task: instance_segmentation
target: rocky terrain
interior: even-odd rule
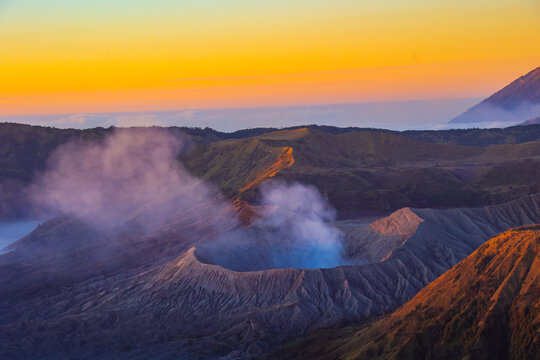
[[[243,130],[232,133],[221,133],[211,129],[181,128],[167,128],[170,134],[182,140],[185,146],[180,161],[195,175],[216,184],[230,200],[242,200],[238,204],[248,218],[250,210],[244,204],[256,200],[262,174],[275,173],[276,169],[289,167],[275,176],[282,179],[312,184],[328,197],[342,218],[369,215],[384,215],[404,207],[466,207],[497,204],[540,192],[536,180],[539,176],[539,157],[540,125],[518,126],[502,129],[480,129],[400,132],[379,129],[342,128],[312,125],[281,131],[272,128]],[[48,157],[60,146],[68,142],[99,142],[114,130],[101,128],[81,130],[48,128],[17,124],[1,123],[0,128],[0,220],[33,217],[36,212],[26,190],[46,168]]]
[[[0,175],[2,215],[24,212],[25,191],[40,178],[45,189],[79,216],[60,215],[39,225],[32,233],[10,245],[0,257],[0,358],[201,358],[246,359],[263,355],[288,341],[329,326],[366,322],[393,311],[492,237],[512,227],[540,222],[540,146],[538,125],[505,129],[393,133],[385,130],[302,127],[279,131],[256,129],[225,135],[208,129],[160,129],[158,139],[141,148],[131,145],[148,141],[125,141],[126,129],[63,130],[3,124],[8,141],[3,143]],[[303,191],[281,193],[281,205],[264,202],[270,179],[276,184],[294,184]],[[85,146],[63,152],[64,160],[47,169],[47,158],[59,146],[73,140]],[[130,164],[123,172],[107,172],[94,175],[112,161],[118,168]],[[96,187],[102,192],[108,189],[102,203],[86,202],[85,194],[94,199]],[[324,234],[315,251],[308,242],[295,242],[296,237],[309,240]],[[180,140],[184,153],[161,145]],[[318,214],[294,212],[298,203]],[[331,261],[311,261],[332,255]],[[143,130],[133,129],[133,136],[142,135]],[[375,218],[366,222],[365,214]]]
[[[217,184],[230,198],[237,198],[252,203],[259,197],[257,185],[240,193],[237,189],[254,181],[259,168],[274,163],[285,147],[290,150],[294,164],[285,168],[274,176],[279,180],[311,184],[327,197],[337,210],[340,218],[387,214],[403,207],[468,207],[503,203],[520,197],[538,193],[540,189],[537,179],[540,175],[540,141],[531,141],[519,144],[506,144],[483,146],[471,146],[417,141],[398,135],[369,131],[332,134],[306,128],[269,133],[251,138],[199,145],[183,157],[184,164],[197,176]],[[252,150],[249,156],[242,151],[248,148]]]
[[[235,254],[236,263],[245,270],[235,271],[220,265],[203,252],[210,247],[217,236],[209,234],[206,240],[191,242],[186,225],[178,224],[169,229],[169,235],[158,238],[134,238],[118,243],[117,252],[109,252],[112,239],[103,239],[89,247],[67,249],[56,242],[69,240],[69,232],[64,236],[50,236],[58,226],[77,235],[79,225],[63,218],[41,225],[33,234],[13,244],[11,253],[0,255],[0,307],[1,357],[36,358],[169,358],[246,358],[261,354],[286,341],[314,330],[344,321],[361,321],[385,314],[407,301],[432,281],[470,254],[490,238],[512,226],[540,222],[539,196],[532,196],[513,202],[484,208],[439,210],[406,208],[370,224],[338,223],[347,235],[345,239],[346,258],[355,264],[326,269],[308,269],[290,268],[249,271],[254,258],[264,258],[264,246]],[[34,252],[26,252],[30,242],[38,242],[41,247]],[[90,240],[98,235],[84,231]],[[118,262],[122,266],[108,267],[104,265]],[[102,262],[98,256],[112,253]],[[71,259],[69,264],[63,267],[62,260]],[[251,231],[249,226],[235,231]],[[224,258],[228,249],[220,249]],[[169,249],[156,252],[151,249]]]
[[[375,323],[364,326],[355,326],[322,331],[295,343],[273,354],[270,358],[291,359],[307,358],[312,359],[411,359],[426,358],[449,359],[538,359],[540,346],[540,225],[531,225],[511,229],[490,240],[469,256],[434,281],[392,314]]]

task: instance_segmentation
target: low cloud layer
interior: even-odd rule
[[[462,99],[448,99],[382,102],[317,105],[248,108],[214,109],[199,109],[172,111],[120,113],[89,113],[58,115],[37,115],[0,117],[0,121],[18,122],[39,125],[54,126],[62,128],[83,128],[116,126],[121,127],[144,126],[173,126],[210,127],[220,131],[233,131],[252,127],[284,127],[310,124],[385,128],[397,130],[434,128],[446,123],[456,115],[479,102],[480,98],[466,98]]]
[[[540,104],[534,104],[526,102],[520,104],[520,105],[510,109],[488,103],[489,102],[482,102],[451,121],[449,125],[460,127],[504,127],[513,125],[533,119],[540,116]]]

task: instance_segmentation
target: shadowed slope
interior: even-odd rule
[[[484,147],[422,142],[392,133],[371,131],[362,131],[333,134],[305,128],[268,133],[253,138],[198,145],[194,150],[182,157],[186,165],[195,175],[214,182],[231,197],[254,203],[258,197],[258,185],[271,174],[276,178],[291,182],[296,181],[313,185],[330,200],[341,218],[369,214],[385,214],[403,207],[456,207],[498,204],[540,191],[539,184],[535,180],[540,174],[540,142],[496,145]],[[292,151],[294,162],[280,160],[288,151]]]
[[[540,224],[511,229],[490,240],[476,251],[437,279],[391,315],[356,332],[351,328],[322,332],[281,351],[275,358],[346,359],[457,359],[538,359],[540,344]]]
[[[34,281],[48,272],[50,263],[39,255],[20,258],[17,253],[1,255],[0,281],[9,279],[9,288],[5,282],[0,284],[5,291],[0,295],[0,332],[4,335],[0,341],[0,357],[54,358],[73,356],[79,358],[169,358],[189,353],[205,358],[245,358],[262,353],[281,343],[316,329],[333,325],[345,319],[360,321],[385,314],[407,301],[429,283],[469,254],[489,238],[512,226],[540,221],[539,197],[529,197],[514,202],[485,208],[440,210],[420,209],[405,209],[373,225],[362,225],[374,234],[370,239],[387,245],[384,254],[376,253],[370,255],[371,247],[360,247],[355,255],[360,259],[371,259],[372,263],[359,266],[344,266],[328,269],[304,269],[286,268],[261,271],[247,271],[258,254],[246,252],[235,261],[244,271],[234,271],[206,259],[198,258],[195,247],[182,253],[186,246],[199,246],[198,239],[189,238],[190,232],[182,228],[172,237],[144,239],[139,243],[122,242],[118,258],[132,263],[114,271],[103,267],[92,258],[97,252],[63,251],[53,243],[48,245],[58,251],[56,262],[63,257],[76,255],[79,264],[98,264],[97,269],[77,267],[79,281],[71,280],[67,286],[51,282],[37,286]],[[70,269],[57,268],[51,280],[72,277]],[[38,232],[20,243],[21,248],[26,241],[40,241]],[[17,289],[30,289],[22,297]],[[48,224],[39,231],[52,231]],[[350,238],[351,248],[355,248],[355,238]],[[168,256],[176,252],[175,258],[167,261]]]

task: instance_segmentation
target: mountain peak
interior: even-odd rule
[[[522,76],[494,94],[485,100],[483,102],[498,106],[510,110],[516,108],[524,102],[528,102],[533,104],[540,103],[540,67],[537,68]]]
[[[370,224],[370,227],[379,234],[387,236],[400,236],[404,240],[408,239],[416,230],[418,226],[423,220],[407,206],[394,212],[389,216],[378,220]]]
[[[452,120],[450,123],[467,123],[496,122],[518,122],[533,118],[540,115],[540,67],[538,67],[515,80],[483,101]]]

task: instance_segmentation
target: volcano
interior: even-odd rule
[[[512,226],[540,222],[539,197],[532,196],[506,204],[481,208],[440,210],[405,208],[370,224],[349,222],[335,224],[345,234],[343,247],[350,264],[326,269],[279,268],[270,262],[259,262],[259,258],[268,258],[264,247],[255,246],[243,253],[221,247],[221,257],[209,250],[218,237],[194,244],[188,250],[175,257],[171,255],[182,247],[168,245],[166,253],[149,251],[153,248],[162,248],[159,241],[175,242],[169,237],[148,240],[142,245],[118,248],[125,261],[114,269],[94,266],[114,261],[114,255],[96,263],[96,258],[105,254],[110,240],[86,249],[85,255],[74,249],[68,251],[54,243],[60,229],[64,228],[66,236],[76,236],[78,230],[74,223],[64,220],[44,224],[24,239],[13,244],[12,252],[0,257],[0,284],[4,290],[0,296],[1,338],[0,355],[9,358],[15,356],[49,358],[67,357],[168,358],[173,357],[248,358],[262,354],[290,339],[342,321],[361,321],[385,314],[406,302],[432,281],[481,246],[485,241]],[[43,249],[31,255],[23,252],[31,242],[41,242],[42,246],[56,249],[55,266],[51,268],[50,259],[42,259]],[[62,250],[70,258],[76,255],[78,273],[74,275],[72,266],[60,267]],[[253,227],[234,230],[249,233]],[[54,232],[55,237],[43,237]]]
[[[164,145],[184,138],[177,130],[168,135],[160,131],[159,141],[112,141],[125,136],[82,132],[71,135],[101,139],[80,141],[83,151],[64,151],[43,188],[55,194],[69,188],[68,196],[52,197],[57,200],[68,200],[66,209],[73,209],[38,226],[32,233],[10,245],[0,257],[0,358],[158,358],[248,359],[262,355],[291,340],[342,322],[366,322],[392,312],[489,239],[512,227],[540,222],[538,174],[540,125],[507,129],[398,133],[376,130],[301,127],[280,131],[257,131],[257,136],[186,142],[186,152],[179,155]],[[25,168],[27,154],[19,151],[35,135],[33,127],[23,127],[28,136],[7,143],[19,165],[11,172],[30,176],[44,165]],[[91,189],[103,194],[101,183],[109,189],[103,203],[116,206],[81,206],[78,197]],[[128,164],[133,171],[122,177],[110,177],[102,161],[107,153],[119,169]],[[367,222],[361,213],[376,217]],[[64,135],[50,129],[55,139]],[[16,135],[18,126],[8,126]],[[96,169],[106,173],[96,177]]]

